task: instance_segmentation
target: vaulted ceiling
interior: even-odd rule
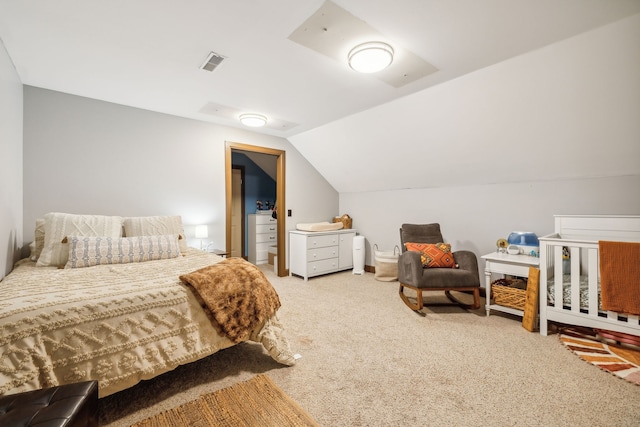
[[[517,168],[517,173],[504,165],[520,164],[525,157],[529,165],[545,164],[545,179],[572,179],[576,177],[637,173],[637,133],[627,116],[635,114],[636,61],[634,53],[638,19],[640,0],[191,0],[184,2],[141,0],[0,0],[0,36],[23,84],[233,127],[242,127],[237,117],[244,112],[266,115],[269,125],[249,130],[288,139],[339,193],[501,183],[540,179],[538,167]],[[361,75],[347,65],[347,54],[354,45],[371,38],[393,45],[397,59],[385,72]],[[590,38],[573,49],[567,40],[624,21],[633,28],[603,44]],[[213,51],[223,61],[211,72],[200,68]],[[564,43],[560,53],[539,57],[536,52]],[[501,80],[501,65],[515,63],[516,70]],[[586,92],[590,97],[579,118],[574,112]],[[558,84],[563,85],[564,105],[554,91]],[[471,90],[464,90],[468,76],[476,76]],[[623,78],[613,93],[608,86],[618,78]],[[591,57],[591,47],[598,48],[601,57]],[[483,71],[494,70],[489,80],[483,80]],[[591,74],[581,81],[583,64]],[[541,88],[529,82],[544,78]],[[566,159],[572,159],[572,168],[565,167]],[[596,128],[581,125],[593,121]]]
[[[0,0],[0,36],[24,84],[224,125],[241,126],[236,117],[243,112],[258,112],[268,117],[270,125],[257,131],[277,136],[288,137],[404,96],[640,11],[640,1],[632,0],[337,0],[330,2],[319,0],[192,0],[185,2],[160,2],[152,0],[116,0],[99,2],[82,0]],[[316,12],[338,7],[350,19],[392,44],[398,52],[408,53],[432,65],[438,71],[396,86],[377,76],[360,74],[350,69],[346,62],[346,53],[356,42],[354,34],[344,30],[338,17],[328,15],[324,21],[308,21]],[[319,52],[294,41],[296,32],[320,33],[318,43],[331,43],[334,55]],[[211,51],[225,58],[212,73],[199,68]],[[397,64],[394,72],[404,73]]]

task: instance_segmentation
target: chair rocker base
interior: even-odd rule
[[[400,283],[399,290],[399,294],[403,302],[411,309],[415,311],[420,311],[424,306],[423,295],[423,291],[444,291],[449,300],[465,309],[478,309],[480,306],[480,287],[477,286],[473,287],[464,287],[452,289],[453,288],[419,288],[406,284]],[[463,292],[473,292],[474,300],[473,304],[467,304],[461,301],[451,294],[452,290]],[[404,293],[404,287],[414,290],[416,294],[417,303],[413,304]]]

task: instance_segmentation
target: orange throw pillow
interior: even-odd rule
[[[413,243],[409,242],[405,244],[405,248],[410,251],[415,251],[420,253],[422,263],[424,268],[458,268],[453,255],[450,244],[440,243],[433,244],[421,243]]]

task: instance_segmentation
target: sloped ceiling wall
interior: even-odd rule
[[[340,193],[563,179],[580,177],[640,175],[640,14],[617,22],[492,66],[392,102],[289,138],[293,144]]]

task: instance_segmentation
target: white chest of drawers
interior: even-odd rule
[[[266,214],[249,214],[248,235],[248,261],[256,265],[268,263],[268,253],[269,247],[277,245],[277,220],[270,215]]]
[[[321,232],[289,231],[289,250],[290,256],[289,263],[290,275],[296,275],[301,276],[306,280],[311,277],[353,268],[353,239],[356,235],[356,230],[349,229],[333,231]]]

